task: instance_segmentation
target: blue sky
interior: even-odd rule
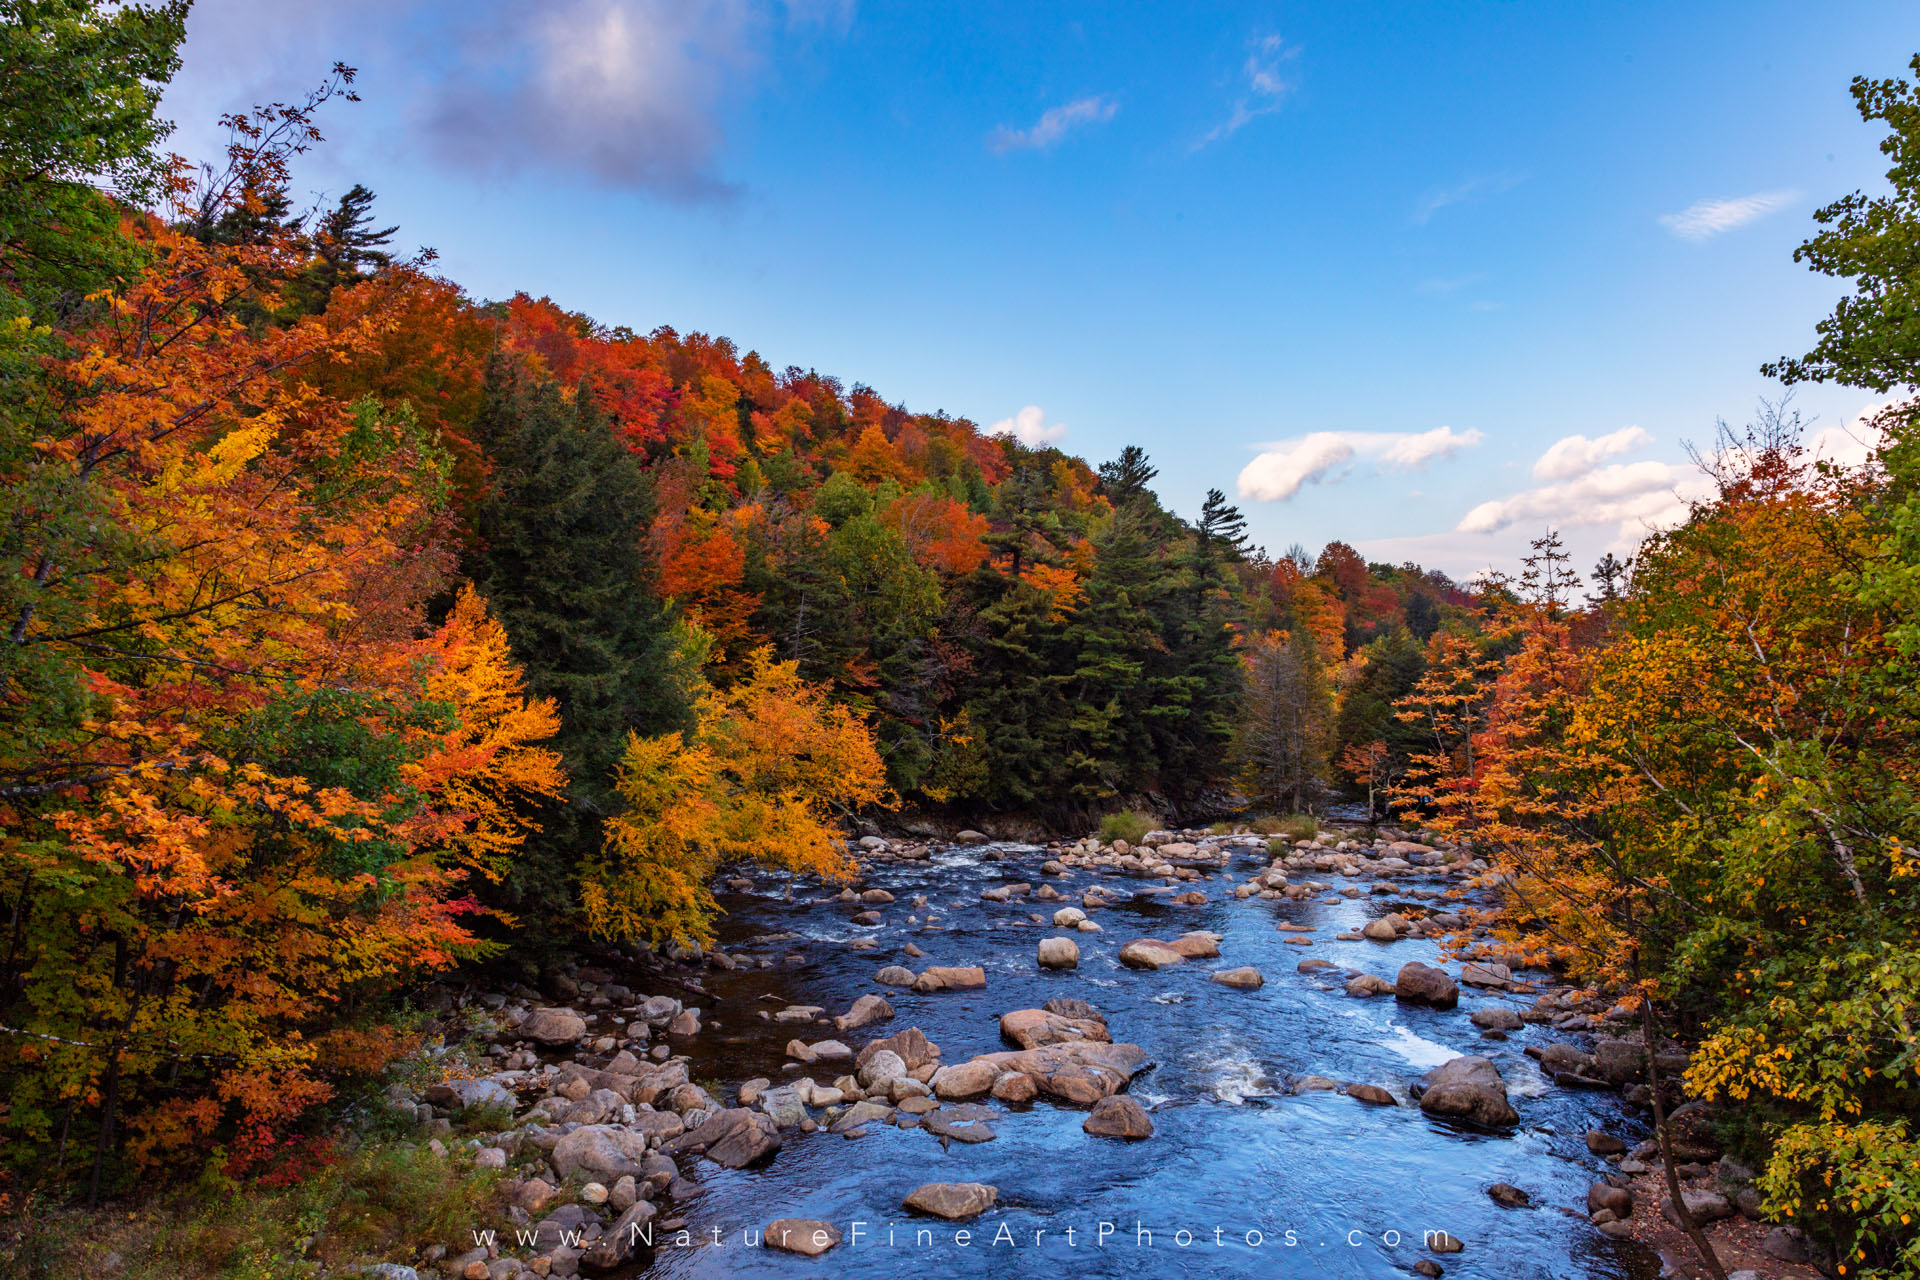
[[[382,213],[478,297],[542,292],[607,323],[723,333],[768,358],[871,384],[889,399],[1043,437],[1097,462],[1136,442],[1154,457],[1167,503],[1191,515],[1211,485],[1239,495],[1256,538],[1274,550],[1344,538],[1380,560],[1412,559],[1459,574],[1512,562],[1527,540],[1554,523],[1585,564],[1672,513],[1693,482],[1682,447],[1780,391],[1757,372],[1762,361],[1801,350],[1839,290],[1791,261],[1818,204],[1881,181],[1884,162],[1846,92],[1852,75],[1897,76],[1920,45],[1920,10],[1902,3],[1341,4],[895,4],[829,0],[546,0],[542,3],[199,0],[170,107],[184,151],[208,147],[213,116],[257,98],[292,96],[338,58],[359,67],[362,102],[330,111],[327,144],[299,174],[304,192],[336,194],[357,179],[378,191]],[[1795,398],[1837,450],[1867,394],[1815,387]]]

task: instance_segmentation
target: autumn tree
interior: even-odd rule
[[[689,733],[629,737],[615,780],[624,808],[607,823],[603,847],[583,866],[581,896],[588,926],[599,936],[655,942],[710,942],[717,909],[709,886],[716,871],[739,862],[845,879],[853,870],[838,823],[849,812],[890,802],[881,761],[866,724],[800,679],[796,666],[761,650],[751,655],[746,673],[729,690],[706,689],[696,701],[696,727]]]

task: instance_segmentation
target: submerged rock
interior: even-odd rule
[[[809,1257],[819,1256],[842,1241],[841,1232],[831,1224],[820,1220],[780,1219],[768,1224],[764,1233],[764,1240],[767,1247],[779,1249]]]

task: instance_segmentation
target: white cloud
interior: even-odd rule
[[[1478,428],[1456,433],[1450,426],[1444,425],[1426,432],[1397,436],[1380,454],[1381,461],[1391,467],[1414,469],[1422,467],[1430,460],[1448,458],[1463,448],[1478,446],[1485,438]]]
[[[1243,468],[1238,477],[1238,492],[1241,497],[1265,501],[1284,501],[1295,495],[1304,483],[1318,480],[1353,457],[1355,450],[1348,433],[1316,432],[1295,440],[1270,446]]]
[[[1086,125],[1104,123],[1112,119],[1118,109],[1118,103],[1111,98],[1096,95],[1079,99],[1065,105],[1046,110],[1032,127],[1021,131],[999,126],[989,137],[988,146],[999,153],[1022,149],[1048,150],[1069,133]]]
[[[995,422],[988,430],[987,434],[1009,436],[1031,449],[1056,443],[1068,433],[1068,427],[1059,423],[1046,424],[1043,410],[1037,406],[1030,405],[1022,408],[1012,417]]]
[[[1534,464],[1532,472],[1535,479],[1543,481],[1563,480],[1590,471],[1607,459],[1647,446],[1653,442],[1652,436],[1636,424],[1593,439],[1579,434],[1566,437],[1552,445]]]
[[[1227,119],[1196,141],[1191,149],[1198,150],[1214,142],[1230,136],[1255,119],[1278,110],[1284,95],[1294,86],[1281,76],[1281,64],[1297,56],[1298,48],[1288,45],[1275,33],[1257,39],[1242,68],[1244,91],[1236,100]]]
[[[1875,423],[1875,419],[1896,402],[1888,401],[1866,405],[1847,424],[1820,429],[1805,441],[1810,457],[1848,467],[1859,467],[1877,452],[1884,440],[1884,434]]]
[[[1673,526],[1686,520],[1690,502],[1708,496],[1713,482],[1696,467],[1649,460],[1622,464],[1607,460],[1652,443],[1652,437],[1638,427],[1628,427],[1600,437],[1568,436],[1549,447],[1534,464],[1533,477],[1547,483],[1474,506],[1456,525],[1455,534],[1489,535],[1521,525],[1531,528],[1613,528],[1614,537],[1606,549],[1620,553],[1629,552],[1653,529]]]
[[[1238,490],[1240,497],[1263,501],[1284,501],[1294,496],[1304,484],[1322,480],[1357,457],[1372,457],[1382,469],[1418,470],[1433,460],[1449,457],[1461,449],[1479,445],[1485,437],[1476,429],[1457,432],[1447,425],[1422,433],[1370,432],[1319,432],[1262,446],[1262,451],[1239,473]]]
[[[1527,521],[1558,525],[1670,523],[1685,518],[1687,507],[1680,488],[1689,469],[1655,461],[1603,466],[1563,481],[1483,503],[1472,509],[1457,525],[1458,533],[1494,532]]]
[[[1734,198],[1699,201],[1681,212],[1663,215],[1657,220],[1680,238],[1701,241],[1747,224],[1786,206],[1799,198],[1801,194],[1798,190],[1778,190]]]

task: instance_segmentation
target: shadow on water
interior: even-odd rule
[[[1082,954],[1078,970],[1045,972],[1033,962],[1038,939],[1061,931],[1031,922],[1062,903],[980,901],[981,890],[1011,881],[1051,882],[1073,898],[1095,881],[1128,895],[1144,884],[1081,870],[1065,881],[1040,875],[1043,850],[1001,847],[1001,861],[956,848],[923,863],[876,864],[865,883],[896,894],[879,927],[852,924],[858,906],[834,901],[818,886],[723,896],[722,948],[732,954],[774,957],[776,968],[711,973],[706,1029],[688,1048],[691,1073],[726,1101],[746,1078],[830,1080],[841,1068],[789,1068],[783,1048],[796,1032],[813,1041],[835,1033],[757,1019],[770,997],[842,1011],[861,993],[885,994],[897,1017],[847,1034],[850,1045],[916,1025],[954,1062],[999,1048],[998,1015],[1057,997],[1084,998],[1105,1012],[1115,1039],[1142,1045],[1154,1066],[1134,1079],[1130,1092],[1153,1112],[1154,1137],[1133,1145],[1083,1134],[1084,1113],[1043,1101],[1020,1108],[994,1102],[996,1141],[945,1146],[930,1132],[874,1124],[861,1139],[789,1131],[784,1147],[763,1167],[731,1172],[703,1162],[689,1171],[703,1188],[662,1215],[686,1220],[687,1237],[658,1231],[652,1260],[627,1275],[653,1278],[792,1275],[808,1269],[837,1277],[1137,1277],[1381,1277],[1411,1274],[1425,1232],[1445,1230],[1466,1243],[1465,1252],[1438,1258],[1450,1277],[1649,1280],[1659,1267],[1642,1247],[1603,1236],[1578,1211],[1589,1184],[1608,1168],[1584,1147],[1590,1127],[1632,1135],[1639,1127],[1612,1096],[1550,1088],[1522,1052],[1541,1027],[1487,1041],[1467,1020],[1475,1008],[1530,999],[1464,988],[1458,1010],[1443,1012],[1344,996],[1345,972],[1297,973],[1307,956],[1391,978],[1408,959],[1436,960],[1434,944],[1334,941],[1427,880],[1401,881],[1394,897],[1232,900],[1219,876],[1204,883],[1210,903],[1186,908],[1147,896],[1093,914],[1105,931],[1073,934]],[[1489,1055],[1505,1077],[1523,1125],[1509,1136],[1466,1132],[1429,1119],[1407,1101],[1407,1087],[1426,1069],[1462,1052]],[[1199,929],[1222,933],[1221,956],[1150,973],[1122,969],[1115,957],[1124,941]],[[971,1223],[916,1218],[900,1207],[908,1191],[936,1180],[997,1185],[999,1205]],[[877,987],[872,975],[885,964],[979,964],[988,972],[985,991],[923,995]],[[771,1219],[824,1218],[845,1233],[846,1241],[815,1262],[745,1243]],[[1372,1108],[1338,1092],[1289,1092],[1289,1080],[1308,1075],[1384,1086],[1404,1105]],[[1212,970],[1251,964],[1267,978],[1261,989],[1240,992],[1207,981]],[[1524,1188],[1536,1208],[1502,1209],[1485,1194],[1495,1181]],[[1266,862],[1252,856],[1232,867],[1238,881]],[[1277,931],[1281,919],[1313,927],[1311,936]],[[863,936],[877,945],[863,952],[844,945]],[[927,952],[923,960],[904,956],[910,940]]]

